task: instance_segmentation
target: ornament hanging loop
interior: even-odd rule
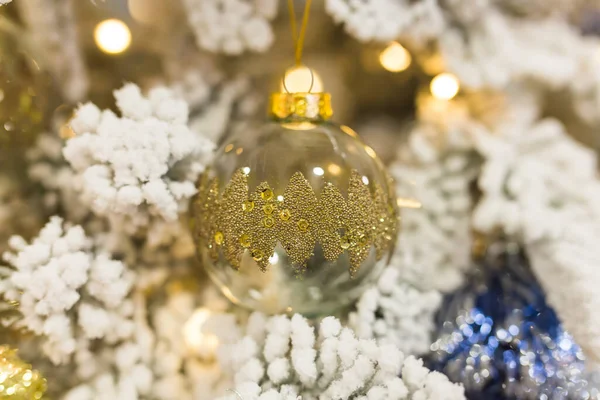
[[[300,31],[298,33],[294,7],[293,0],[288,0],[288,5],[290,17],[290,23],[292,32],[292,36],[295,48],[295,60],[296,66],[302,66],[302,54],[304,42],[305,35],[308,23],[311,0],[306,0]]]

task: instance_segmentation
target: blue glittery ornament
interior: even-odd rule
[[[565,399],[596,399],[599,393],[584,371],[584,357],[579,347],[568,333],[564,331],[556,314],[546,303],[543,291],[533,274],[522,251],[514,244],[497,243],[491,247],[467,284],[461,289],[446,297],[437,319],[437,331],[427,359],[430,368],[443,372],[453,381],[463,383],[467,396],[471,400],[530,399],[552,400]]]

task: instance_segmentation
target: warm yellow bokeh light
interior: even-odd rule
[[[460,85],[457,77],[452,74],[448,73],[442,73],[438,75],[431,81],[430,88],[432,94],[435,98],[445,100],[449,100],[456,96],[460,88]]]
[[[280,84],[280,91],[285,93],[287,87],[287,92],[294,93],[303,93],[308,92],[315,93],[319,93],[323,92],[323,86],[321,78],[313,68],[311,78],[311,69],[305,66],[297,66],[287,70]],[[283,80],[285,80],[285,87],[283,81]],[[311,80],[312,82],[312,89],[311,86]]]
[[[94,38],[97,46],[104,52],[110,54],[116,54],[124,52],[130,45],[131,41],[131,34],[129,29],[125,23],[116,19],[109,19],[101,22],[96,26],[94,33]]]
[[[421,202],[415,199],[407,198],[399,198],[398,197],[397,202],[398,207],[403,208],[421,208],[422,206]]]
[[[383,67],[387,70],[391,72],[400,72],[406,70],[410,66],[412,59],[410,54],[407,49],[397,42],[392,42],[386,49],[382,51],[379,57],[380,62]]]
[[[342,171],[341,167],[339,165],[332,163],[328,165],[328,172],[335,176],[339,175]]]
[[[189,319],[183,326],[183,337],[187,347],[197,355],[204,359],[212,359],[219,343],[218,338],[213,334],[207,334],[202,331],[204,325],[210,316],[211,314],[209,310],[204,308],[196,309]]]

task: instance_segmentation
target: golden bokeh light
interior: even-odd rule
[[[449,100],[455,97],[459,91],[460,87],[460,84],[456,76],[450,73],[442,73],[438,75],[431,81],[430,88],[432,94],[435,98],[443,100]]]
[[[400,72],[406,70],[410,65],[413,59],[407,49],[403,47],[400,43],[396,42],[392,42],[389,46],[380,53],[379,60],[382,66],[387,70],[391,72]]]
[[[110,19],[100,22],[96,27],[94,33],[94,37],[96,44],[101,51],[110,54],[118,54],[123,52],[131,45],[131,33],[127,25],[123,22],[117,19]]]
[[[335,176],[339,175],[342,171],[341,167],[338,165],[334,163],[330,163],[328,167],[328,172]]]
[[[207,320],[210,318],[211,314],[209,310],[205,308],[200,308],[195,311],[184,325],[183,328],[183,336],[186,346],[202,359],[212,359],[219,344],[218,338],[213,334],[208,334],[203,332],[203,327]]]

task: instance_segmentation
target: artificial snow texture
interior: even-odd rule
[[[434,317],[441,301],[441,294],[435,290],[423,291],[406,283],[401,274],[400,267],[392,262],[392,266],[385,269],[377,283],[364,292],[356,305],[356,311],[350,312],[348,326],[352,328],[359,339],[376,339],[379,344],[393,344],[405,354],[425,354],[429,349],[431,342],[431,333],[434,328]]]
[[[250,399],[302,399],[430,399],[442,399],[453,400],[464,399],[463,388],[449,382],[443,374],[432,372],[424,367],[422,361],[411,356],[407,357],[392,344],[379,345],[373,340],[358,339],[352,330],[341,325],[340,321],[333,317],[327,317],[320,321],[318,335],[305,318],[297,314],[290,318],[280,315],[268,318],[256,313],[250,317],[246,329],[246,335],[236,342],[220,349],[219,359],[224,371],[233,376],[233,386],[221,400]]]
[[[93,243],[80,226],[65,226],[61,217],[53,217],[30,244],[17,235],[8,241],[12,251],[4,253],[3,258],[7,265],[1,269],[0,292],[7,301],[15,302],[21,317],[14,321],[14,326],[24,328],[43,338],[42,352],[55,364],[68,363],[79,343],[99,339],[110,343],[114,343],[130,335],[133,329],[131,319],[132,305],[125,299],[133,285],[134,275],[122,262],[111,259],[107,254],[94,254]]]
[[[222,52],[229,55],[239,55],[245,51],[264,52],[270,47],[274,40],[274,36],[269,21],[273,20],[277,14],[278,0],[184,0],[184,5],[186,9],[189,23],[195,35],[198,46],[203,49],[214,52]]]
[[[157,88],[150,91],[148,97],[143,96],[139,88],[133,84],[128,84],[115,92],[117,106],[122,114],[121,118],[109,110],[102,111],[91,103],[80,106],[70,124],[76,136],[67,141],[62,153],[71,166],[80,182],[81,202],[99,216],[106,216],[115,227],[119,226],[124,230],[133,231],[141,227],[148,227],[151,223],[176,222],[179,214],[186,210],[188,201],[196,193],[195,180],[204,169],[214,147],[212,142],[190,131],[187,126],[188,108],[185,102],[174,97],[169,89]]]

